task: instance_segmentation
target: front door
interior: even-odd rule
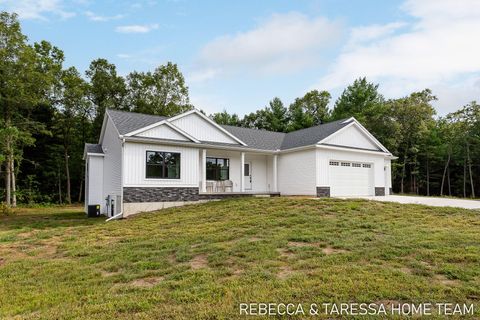
[[[245,162],[244,165],[244,186],[245,190],[251,190],[252,188],[252,171],[251,162]]]

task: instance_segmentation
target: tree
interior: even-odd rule
[[[221,112],[212,114],[210,117],[213,120],[218,124],[225,125],[240,126],[241,122],[237,114],[232,114],[230,115],[225,109]]]
[[[3,142],[1,146],[6,159],[5,166],[6,204],[16,206],[16,176],[24,147],[33,144],[36,140],[32,137],[33,133],[42,130],[43,125],[30,120],[31,112],[38,104],[44,102],[48,96],[54,76],[56,62],[63,59],[63,53],[46,42],[42,42],[33,46],[28,45],[26,36],[22,34],[21,28],[16,15],[4,12],[0,14],[0,107],[2,113],[0,135]]]
[[[332,120],[337,120],[345,118],[354,117],[361,122],[365,122],[364,116],[368,111],[376,109],[379,104],[383,104],[384,100],[383,96],[378,91],[379,85],[368,82],[365,77],[355,80],[353,84],[348,86],[337,100],[332,111]]]
[[[297,98],[295,100],[289,107],[288,114],[289,122],[287,131],[292,131],[321,124],[328,121],[330,116],[330,111],[328,110],[328,106],[331,96],[329,92],[325,91],[312,90],[312,91],[306,93],[303,97]]]
[[[277,132],[286,132],[288,123],[288,118],[287,109],[284,105],[280,98],[276,97],[269,102],[269,107],[265,109],[264,118],[265,116],[265,122],[264,129]]]
[[[416,92],[404,98],[390,100],[388,103],[398,129],[398,147],[400,171],[400,192],[405,193],[405,186],[404,184],[408,169],[410,172],[411,191],[417,192],[417,187],[416,178],[418,166],[417,158],[419,151],[419,145],[421,140],[432,127],[434,123],[433,116],[436,113],[430,102],[436,99],[428,88],[420,92]]]
[[[60,84],[61,89],[58,111],[56,114],[56,130],[62,141],[64,163],[66,178],[66,202],[70,204],[72,202],[71,193],[71,184],[70,167],[69,163],[71,155],[72,140],[80,138],[76,131],[77,128],[76,123],[84,116],[84,112],[88,109],[89,103],[87,94],[88,88],[87,84],[81,77],[78,71],[73,67],[63,71],[61,75]]]
[[[89,69],[86,71],[86,75],[90,82],[89,94],[91,101],[95,107],[94,132],[97,136],[99,134],[102,124],[105,111],[108,108],[122,110],[129,110],[128,106],[126,106],[125,101],[127,90],[124,78],[118,75],[114,64],[109,63],[106,59],[96,59],[90,63]]]
[[[446,118],[455,123],[456,131],[455,137],[457,137],[458,145],[461,146],[464,151],[464,159],[463,192],[465,198],[466,196],[466,173],[468,168],[469,181],[470,185],[470,194],[473,199],[475,196],[475,190],[472,165],[472,150],[477,150],[480,143],[480,105],[473,101],[469,104],[468,104],[458,111],[450,114]]]
[[[152,72],[133,72],[129,74],[127,78],[128,90],[128,99],[129,103],[132,107],[133,111],[143,113],[166,116],[172,116],[192,109],[193,108],[189,103],[188,89],[183,76],[176,64],[169,62],[165,65],[161,65]]]

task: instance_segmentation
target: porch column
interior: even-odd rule
[[[276,154],[274,155],[273,156],[273,175],[272,173],[273,181],[273,190],[274,192],[278,192],[277,174],[277,160],[278,156]]]
[[[201,165],[202,165],[201,172],[202,176],[201,185],[201,192],[206,192],[206,155],[207,151],[206,149],[202,149],[202,155],[201,160],[202,158]]]
[[[244,171],[245,157],[245,153],[243,152],[241,152],[240,170],[240,190],[241,192],[245,192],[244,177]]]

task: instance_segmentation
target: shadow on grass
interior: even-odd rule
[[[73,227],[94,225],[105,222],[105,217],[101,216],[98,218],[88,218],[82,210],[81,208],[41,208],[37,211],[34,209],[30,209],[9,215],[0,216],[0,230],[6,231],[11,230],[27,228],[32,229],[41,229],[39,230],[63,227]]]

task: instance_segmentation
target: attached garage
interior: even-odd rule
[[[329,160],[329,183],[331,196],[369,196],[374,195],[374,172],[372,163],[367,163],[337,160]]]

